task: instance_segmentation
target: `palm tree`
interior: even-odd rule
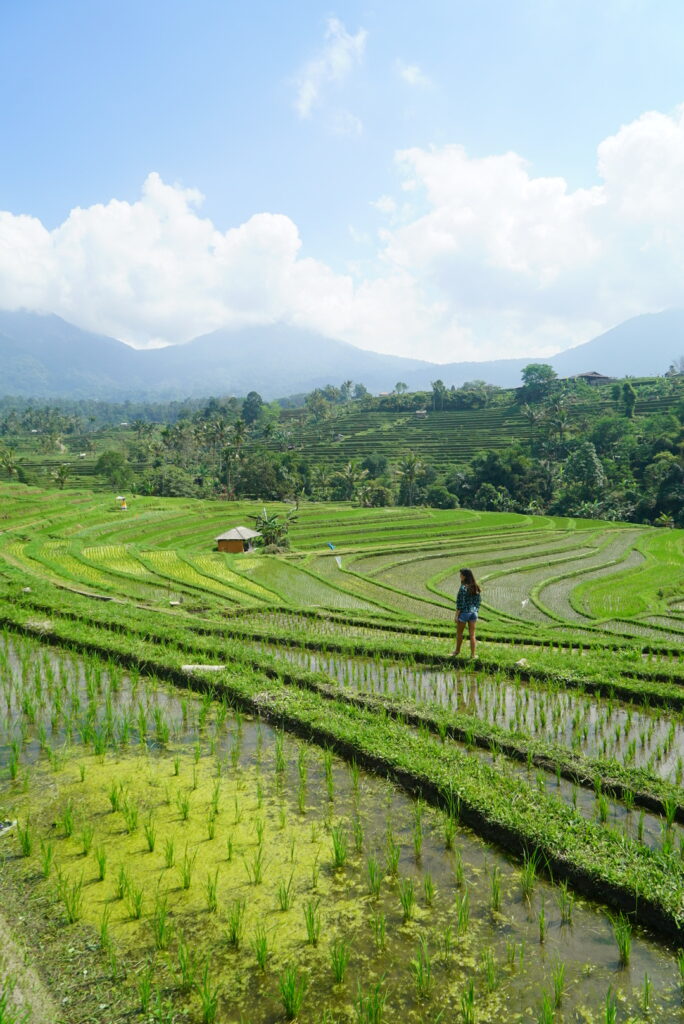
[[[19,462],[12,448],[1,447],[0,450],[0,464],[2,467],[8,474],[11,480],[13,475],[18,473],[18,464]]]
[[[406,504],[410,506],[414,504],[417,492],[418,482],[418,478],[423,469],[423,464],[413,452],[408,452],[402,459],[399,464],[399,474],[401,485],[401,489]]]
[[[72,471],[72,467],[68,464],[64,463],[57,468],[51,475],[58,485],[59,489],[64,489],[67,479]]]
[[[264,507],[259,515],[254,517],[256,530],[261,534],[262,540],[265,545],[285,546],[290,525],[297,521],[297,509],[291,509],[283,516],[276,513],[271,513]]]
[[[359,485],[368,475],[368,470],[362,470],[356,461],[353,460],[348,463],[342,469],[335,473],[335,478],[342,483],[343,498],[346,500],[352,500]]]

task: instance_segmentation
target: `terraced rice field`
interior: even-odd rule
[[[219,554],[212,539],[260,511],[253,505],[131,498],[126,514],[100,495],[3,486],[0,493],[0,818],[18,821],[0,840],[4,987],[0,993],[0,1021],[333,1022],[590,1022],[679,1021],[684,994],[684,685],[680,659],[684,625],[684,539],[681,532],[600,522],[426,509],[367,510],[315,504],[300,507],[288,554]],[[484,587],[477,660],[453,658],[453,601],[462,565],[471,567]]]

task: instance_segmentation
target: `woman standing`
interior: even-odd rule
[[[481,591],[471,570],[463,567],[460,571],[461,584],[457,596],[456,603],[457,613],[455,619],[457,630],[456,647],[452,655],[459,656],[462,645],[465,624],[468,623],[471,656],[475,658],[476,642],[476,626],[481,599]]]

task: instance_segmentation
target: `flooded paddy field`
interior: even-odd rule
[[[549,880],[534,857],[515,862],[462,827],[454,815],[430,806],[327,750],[289,735],[208,696],[201,697],[96,659],[77,656],[5,634],[0,653],[0,818],[17,819],[18,827],[0,839],[3,912],[13,916],[20,936],[42,949],[36,958],[66,1021],[336,1022],[453,1021],[589,1022],[681,1019],[684,961],[678,952]],[[498,714],[495,696],[464,672],[455,689],[464,705]],[[520,689],[497,683],[504,709],[520,695]],[[615,729],[618,707],[600,728]],[[541,714],[523,706],[519,715]],[[561,719],[577,712],[563,706]]]
[[[680,785],[684,774],[684,713],[633,707],[613,699],[586,695],[579,692],[489,673],[456,663],[452,668],[428,668],[395,661],[281,647],[264,643],[257,645],[260,649],[310,670],[325,672],[343,687],[376,695],[393,696],[408,700],[419,706],[436,706],[455,712],[462,712],[518,733],[530,733],[591,756],[609,755],[624,763],[644,767]]]

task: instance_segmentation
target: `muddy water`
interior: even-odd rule
[[[680,992],[674,952],[639,933],[634,936],[630,967],[619,969],[611,924],[605,913],[583,901],[574,901],[570,923],[561,919],[562,891],[539,879],[528,900],[522,897],[519,867],[463,829],[455,830],[452,849],[446,849],[444,815],[416,803],[388,783],[351,767],[319,750],[189,695],[114,671],[21,644],[9,649],[0,673],[0,813],[30,819],[35,838],[32,856],[19,859],[16,837],[4,847],[7,871],[29,888],[52,885],[40,875],[40,841],[54,845],[53,881],[57,867],[70,879],[85,878],[83,918],[97,930],[105,907],[110,907],[112,939],[121,956],[137,964],[149,959],[161,985],[178,987],[178,977],[168,969],[182,934],[200,959],[208,954],[212,981],[221,989],[218,1020],[272,1022],[282,1018],[278,978],[292,964],[309,980],[300,1021],[354,1021],[359,988],[364,999],[378,984],[386,997],[385,1021],[459,1020],[463,989],[473,980],[478,1021],[537,1021],[544,991],[552,997],[554,969],[565,964],[564,994],[556,1022],[602,1021],[607,988],[618,993],[619,1020],[638,1013],[645,974],[652,984],[652,1020],[679,1020]],[[99,726],[131,720],[127,738],[97,755],[76,733],[94,722]],[[151,924],[158,894],[167,899],[174,931],[166,952],[155,952]],[[109,795],[115,782],[140,811],[140,824],[129,833],[122,811],[112,811]],[[347,943],[350,963],[342,985],[332,983],[331,948],[334,941]],[[95,854],[83,855],[83,829],[94,828],[93,851],[100,845],[109,854],[106,878],[98,882]],[[236,901],[245,899],[243,940],[236,950],[225,937]],[[254,946],[261,925],[270,947],[264,971],[257,965]],[[24,735],[15,780],[7,777],[12,739]],[[412,880],[416,906],[405,922],[399,891]],[[321,920],[317,946],[307,942],[305,907]],[[278,909],[277,887],[292,878],[293,899],[288,911]],[[218,871],[218,910],[209,911],[205,883]],[[333,831],[348,846],[344,866],[333,866]],[[378,860],[380,881],[377,897],[369,893],[368,858]],[[184,890],[179,868],[186,853],[195,858],[190,888]],[[174,991],[174,1001],[200,1019],[197,998]],[[117,877],[121,865],[128,871],[131,892],[117,900]],[[77,823],[71,838],[64,833],[64,810],[71,799]],[[249,883],[261,845],[264,865],[262,882]],[[150,853],[142,827],[152,821],[156,830],[156,849]],[[214,837],[207,833],[213,794],[219,793]],[[59,692],[72,717],[71,729],[54,707]],[[467,893],[468,924],[458,935],[458,912]],[[169,838],[175,841],[175,865],[166,868],[164,849]],[[142,918],[133,917],[131,895],[143,892]],[[50,728],[50,750],[38,740],[41,726]],[[425,896],[428,876],[435,891],[430,900]],[[423,993],[416,984],[422,957]],[[189,801],[189,818],[183,819],[183,797]],[[62,909],[56,901],[52,913],[60,920]],[[30,703],[39,687],[38,711]]]

